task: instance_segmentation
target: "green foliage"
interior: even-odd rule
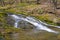
[[[24,3],[19,3],[18,6],[23,7],[28,6],[30,4]]]
[[[49,14],[44,14],[44,15],[37,16],[35,18],[36,18],[42,21],[47,23],[47,24],[55,25],[56,26],[56,25],[59,26],[58,24],[53,22],[53,19],[55,18],[53,16],[49,16]],[[52,17],[54,18],[52,19]],[[52,20],[50,20],[51,18]],[[56,21],[57,21],[57,20]]]
[[[38,12],[39,14],[43,14],[45,12],[41,9],[39,9]]]

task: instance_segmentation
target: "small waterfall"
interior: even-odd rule
[[[10,15],[12,18],[13,20],[14,18],[15,22],[14,26],[17,28],[18,28],[18,22],[22,20],[30,23],[35,26],[36,26],[36,29],[41,30],[43,30],[54,33],[60,33],[51,29],[46,26],[44,26],[40,21],[33,19],[35,18],[29,17],[25,17],[27,18],[16,16],[18,15]]]

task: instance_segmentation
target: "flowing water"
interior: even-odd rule
[[[20,28],[22,29],[25,28],[27,24],[27,27],[30,27],[25,29],[27,29],[31,28],[31,26],[29,24],[33,25],[32,27],[36,27],[29,30],[28,31],[25,31],[25,30],[22,31],[22,30],[19,30],[19,32],[15,33],[14,32],[13,33],[8,33],[6,36],[10,38],[8,39],[7,40],[58,40],[58,39],[60,40],[59,38],[60,38],[59,31],[53,29],[47,26],[53,26],[53,25],[50,25],[43,22],[42,21],[38,20],[36,18],[33,17],[30,17],[30,16],[25,17],[24,15],[15,15],[15,14],[10,14],[8,15],[9,18],[8,19],[10,19],[10,18],[14,20],[13,22],[11,22],[11,25],[13,25],[15,28]],[[59,26],[54,26],[54,28],[57,28],[57,29],[60,28]],[[20,25],[22,21],[23,22],[22,25]],[[9,20],[9,21],[12,21],[12,20]],[[22,26],[23,28],[21,28]],[[6,40],[5,38],[4,40]],[[13,22],[15,22],[13,23]],[[25,23],[24,23],[25,22]],[[23,27],[24,26],[24,27]],[[33,30],[32,30],[33,29]]]
[[[23,18],[25,17],[20,17],[16,15],[10,15],[8,16],[13,17],[11,18],[15,20],[15,22],[14,27],[17,28],[18,28],[18,22],[20,22],[22,20],[30,23],[36,27],[36,29],[41,30],[43,30],[54,33],[60,33],[51,29],[46,26],[44,26],[41,22],[37,20],[32,17],[27,17]]]

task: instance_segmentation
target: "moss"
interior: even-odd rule
[[[56,26],[60,26],[58,24],[53,22],[53,20],[49,20],[53,18],[51,17],[55,18],[52,16],[52,17],[47,14],[43,15],[37,16],[34,17],[48,24]]]
[[[19,3],[18,6],[23,7],[27,6],[29,4],[25,3]]]
[[[4,25],[5,21],[5,14],[4,13],[0,13],[0,24],[3,23]]]

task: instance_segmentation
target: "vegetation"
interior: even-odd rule
[[[59,20],[59,18],[55,17],[55,15],[48,14],[44,14],[40,16],[35,17],[38,19],[48,24],[52,25],[57,26],[60,26],[60,25],[59,25],[60,23],[58,24]]]
[[[39,33],[41,32],[37,33],[33,33],[34,31],[35,30],[31,31],[33,30],[28,31],[27,29],[27,31],[23,29],[19,28],[14,28],[14,26],[12,26],[7,23],[7,19],[5,19],[9,16],[6,14],[10,13],[15,14],[21,14],[27,16],[32,16],[39,20],[40,20],[47,23],[48,24],[55,25],[56,26],[60,26],[60,18],[60,14],[57,13],[60,13],[60,12],[57,12],[57,9],[56,9],[58,5],[57,4],[58,1],[60,2],[59,0],[53,0],[52,1],[54,3],[50,4],[52,3],[49,4],[49,2],[51,2],[51,0],[47,2],[46,2],[43,0],[44,1],[40,0],[0,0],[0,40],[60,40],[60,34],[58,35],[52,33],[44,32]],[[51,28],[59,31],[60,31],[59,29]],[[51,10],[52,10],[54,9],[54,10],[52,13]],[[53,5],[53,7],[49,6],[52,5]],[[15,34],[16,36],[17,37],[14,36]],[[60,11],[59,9],[58,11]],[[57,16],[58,14],[59,16]],[[43,4],[42,5],[42,3],[43,3]],[[45,4],[46,3],[48,4]],[[56,14],[55,15],[55,13],[56,13]]]

